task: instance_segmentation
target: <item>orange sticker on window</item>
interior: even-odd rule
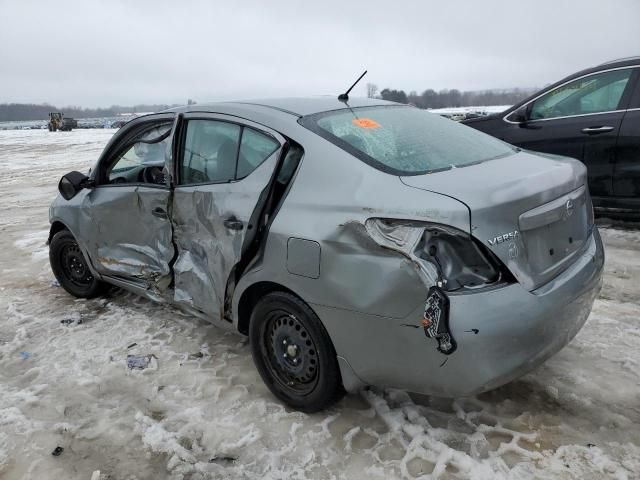
[[[352,120],[352,123],[357,126],[361,128],[368,129],[373,129],[380,128],[380,124],[375,121],[371,119],[365,118],[357,118]]]

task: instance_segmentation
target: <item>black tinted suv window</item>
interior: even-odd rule
[[[364,107],[326,112],[302,118],[300,123],[351,154],[380,170],[399,175],[412,175],[467,165],[506,155],[513,153],[513,148],[505,143],[469,127],[413,107],[397,106],[380,106],[378,107]]]

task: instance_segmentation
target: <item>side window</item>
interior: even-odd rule
[[[632,73],[632,69],[622,69],[588,76],[571,82],[548,93],[538,99],[533,103],[530,116],[530,120],[544,119],[576,115],[589,114],[616,110]]]
[[[189,120],[187,126],[184,150],[180,167],[180,184],[203,183],[207,182],[218,183],[234,180],[240,140],[241,127],[231,123],[208,120]]]
[[[165,160],[164,156],[170,136],[172,126],[171,122],[152,126],[141,132],[129,142],[129,146],[111,164],[107,169],[106,174],[107,183],[111,184],[132,183],[151,183],[160,184],[164,183],[163,169]]]
[[[237,169],[236,178],[239,179],[246,177],[275,152],[281,145],[273,138],[265,134],[256,131],[250,128],[245,127],[243,130]]]
[[[222,183],[244,178],[250,174],[280,147],[279,143],[272,137],[248,127],[242,127],[233,123],[211,120],[188,120],[184,148],[180,169],[180,184],[211,183]]]

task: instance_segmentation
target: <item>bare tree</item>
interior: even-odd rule
[[[378,91],[378,86],[372,83],[367,83],[366,88],[367,86],[367,97],[370,98],[374,98],[376,95]]]

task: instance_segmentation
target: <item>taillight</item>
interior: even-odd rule
[[[373,218],[367,220],[365,224],[368,233],[379,245],[399,252],[414,261],[418,266],[427,287],[436,286],[448,292],[466,289],[476,289],[512,278],[506,269],[492,253],[481,245],[470,235],[454,228],[438,224],[390,219]]]

